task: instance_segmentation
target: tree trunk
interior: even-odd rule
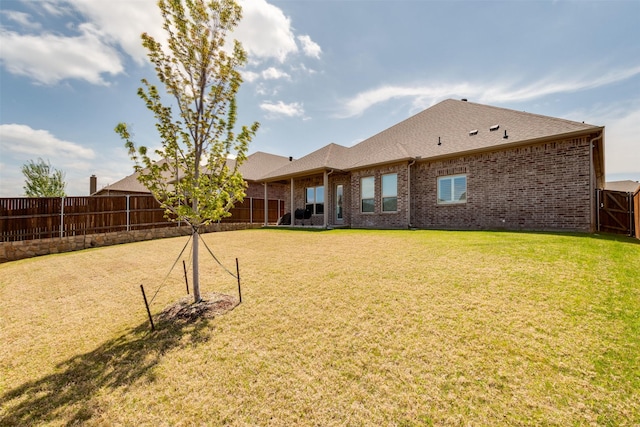
[[[193,286],[194,302],[197,303],[201,301],[199,281],[199,235],[198,231],[194,228],[193,235],[193,241],[192,262],[193,282]]]

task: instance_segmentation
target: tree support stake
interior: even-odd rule
[[[152,317],[145,293],[142,283],[140,286],[142,293],[147,312],[151,326],[151,330],[154,331],[155,331],[155,327],[153,322]]]
[[[186,289],[187,295],[189,295],[189,288],[187,271],[186,264],[185,260],[182,261],[183,265],[184,277],[185,277]]]
[[[241,282],[240,278],[239,265],[238,258],[236,258],[236,269],[237,275],[236,275],[238,283],[239,302],[240,303],[242,303],[241,288]]]

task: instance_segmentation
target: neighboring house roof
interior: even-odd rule
[[[107,195],[112,192],[120,194],[127,193],[136,193],[147,194],[151,192],[142,184],[138,180],[139,172],[134,172],[134,173],[112,184],[110,184],[102,188],[91,195]],[[163,159],[158,163],[161,164],[166,163],[167,159]]]
[[[332,143],[305,156],[267,174],[262,177],[279,176],[285,175],[289,176],[300,175],[304,175],[328,169],[336,169],[341,170],[348,167],[351,162],[349,156],[349,148],[336,144]]]
[[[244,179],[248,181],[256,181],[269,172],[282,166],[290,162],[289,158],[262,152],[257,152],[248,156],[239,169],[242,174]],[[128,193],[149,193],[149,190],[136,179],[140,173],[136,172],[113,184],[107,185],[94,194],[99,195],[109,194],[109,192]],[[235,163],[235,159],[230,159],[228,164],[231,168]],[[160,162],[165,162],[165,159]]]
[[[111,192],[124,193],[149,193],[149,190],[142,184],[137,180],[138,174],[137,172],[133,174],[128,176],[113,184],[108,185],[97,191],[94,195],[107,195]]]
[[[275,180],[299,175],[303,170],[330,169],[352,170],[392,162],[419,158],[432,159],[494,149],[526,143],[532,143],[550,138],[566,137],[602,130],[602,127],[551,117],[463,101],[449,99],[441,102],[373,136],[350,148],[331,144],[265,176],[265,180]],[[323,156],[327,151],[335,155]]]
[[[640,191],[640,182],[629,180],[622,181],[614,181],[605,183],[605,190],[618,191],[633,193]]]
[[[263,152],[257,152],[247,156],[246,160],[241,164],[239,169],[244,179],[248,181],[255,181],[259,180],[268,173],[290,163],[292,160],[286,157],[271,154]],[[229,162],[231,167],[236,163],[233,159]]]

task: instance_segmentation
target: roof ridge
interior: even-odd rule
[[[523,110],[518,110],[511,108],[497,106],[484,104],[479,103],[470,101],[464,101],[452,99],[445,100],[450,101],[468,104],[487,109],[499,110],[501,111],[518,114],[520,115],[535,116],[539,118],[561,122],[573,124],[579,124],[595,126],[588,123],[558,117],[546,115],[538,113],[534,113]]]

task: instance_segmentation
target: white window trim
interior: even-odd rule
[[[381,208],[383,213],[398,213],[398,172],[393,173],[385,174],[381,176]],[[384,194],[384,187],[383,182],[385,176],[390,176],[395,174],[396,178],[396,182],[395,195],[391,196]],[[396,210],[384,210],[384,198],[396,198]]]
[[[450,175],[437,177],[436,186],[437,184],[436,193],[436,200],[438,205],[446,205],[463,204],[467,203],[468,181],[467,174],[459,174],[457,175]],[[440,201],[440,182],[444,179],[451,180],[451,187],[452,193],[454,190],[454,180],[461,177],[465,178],[465,200],[448,200]],[[450,195],[453,196],[453,194]]]
[[[324,213],[324,209],[326,208],[324,198],[325,200],[325,193],[323,190],[323,201],[318,203],[317,198],[317,189],[320,188],[324,188],[324,186],[314,186],[312,187],[305,187],[305,209],[307,205],[312,205],[313,207],[312,211],[312,215],[323,215]],[[313,192],[314,202],[312,203],[308,203],[306,199],[307,199],[307,191],[312,188]],[[323,205],[323,212],[321,213],[317,213],[317,205],[320,205],[319,204]]]
[[[376,181],[375,176],[365,176],[360,178],[360,213],[363,214],[374,214],[375,212],[375,191]],[[364,198],[362,192],[362,186],[363,188],[362,182],[366,179],[373,179],[373,195],[371,198],[367,197],[368,198]],[[373,202],[374,210],[372,211],[365,211],[361,208],[363,208],[363,203],[361,203],[365,200],[370,200]]]

